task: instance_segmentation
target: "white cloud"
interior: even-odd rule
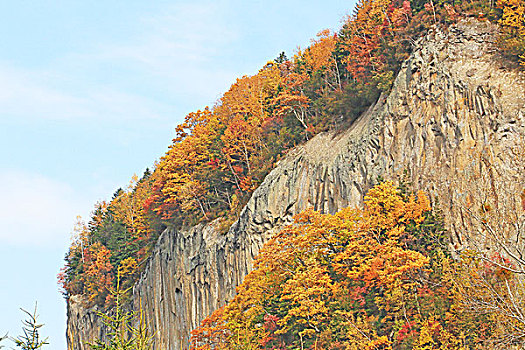
[[[0,244],[51,246],[66,246],[76,218],[80,211],[85,210],[86,205],[79,200],[79,196],[67,185],[47,178],[37,174],[32,174],[12,171],[0,174]]]
[[[128,58],[147,65],[151,68],[164,73],[168,67],[182,69],[188,65],[200,66],[210,62],[233,42],[240,38],[226,21],[223,8],[215,4],[209,3],[207,4],[179,4],[165,10],[162,14],[143,18],[143,32],[128,45],[107,47],[100,56],[108,55],[110,59],[116,57]],[[178,68],[173,66],[180,63],[184,63],[183,67]]]
[[[59,79],[60,73],[56,72],[23,70],[4,64],[0,64],[0,119],[46,120],[116,120],[120,121],[156,119],[163,118],[170,107],[146,97],[105,86],[84,86],[80,81],[73,89],[60,85]]]
[[[162,14],[142,18],[140,34],[125,43],[106,43],[89,52],[76,54],[67,59],[81,65],[117,66],[145,75],[171,91],[175,100],[181,93],[185,99],[189,96],[196,100],[201,99],[202,103],[211,102],[202,99],[218,98],[232,82],[237,73],[227,66],[233,53],[232,48],[240,38],[225,14],[225,9],[215,3],[202,3],[198,4],[178,4],[165,9]]]
[[[181,105],[202,108],[207,104],[212,104],[228,87],[238,73],[227,67],[232,50],[238,36],[227,21],[224,10],[216,4],[177,4],[165,9],[160,15],[144,15],[134,29],[138,34],[116,43],[110,36],[100,43],[86,43],[83,52],[70,52],[64,53],[46,66],[32,69],[17,66],[11,62],[0,62],[0,119],[36,120],[112,120],[116,121],[172,119],[176,117],[181,118],[187,110],[181,109]]]
[[[5,118],[26,116],[33,117],[41,117],[53,119],[68,119],[74,116],[80,116],[85,117],[85,108],[77,108],[84,103],[83,99],[72,96],[46,86],[45,82],[41,82],[42,74],[35,72],[21,70],[4,64],[0,66],[0,108],[1,112],[0,117]]]

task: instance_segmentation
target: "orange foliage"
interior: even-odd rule
[[[275,110],[275,115],[279,118],[284,118],[290,111],[306,130],[308,127],[308,111],[310,100],[305,94],[303,90],[303,87],[309,76],[305,73],[299,73],[291,71],[287,73],[283,80],[283,87],[276,99],[278,106]]]
[[[254,76],[245,76],[237,80],[225,94],[214,108],[190,113],[183,124],[177,128],[177,136],[166,155],[162,158],[157,168],[160,174],[154,186],[153,209],[165,219],[170,219],[178,210],[200,218],[209,219],[217,215],[216,208],[230,209],[234,192],[241,194],[252,192],[271,166],[268,162],[268,147],[265,139],[266,125],[272,118],[267,106],[273,99],[281,80],[280,70],[277,64],[268,64]]]
[[[112,272],[113,267],[110,262],[111,252],[104,246],[97,241],[84,251],[85,259],[85,281],[86,289],[90,302],[100,303],[101,301],[110,302],[111,297],[112,297],[109,291],[112,287],[114,278]]]
[[[362,81],[367,78],[383,79],[387,75],[392,78],[387,62],[387,56],[401,50],[397,47],[400,40],[406,40],[405,35],[406,28],[412,17],[412,9],[409,1],[403,1],[399,6],[397,1],[385,0],[361,0],[357,5],[353,15],[349,17],[345,25],[345,33],[340,46],[348,52],[344,60],[346,68],[355,79]]]
[[[410,53],[414,40],[433,24],[459,18],[458,7],[440,1],[425,3],[406,0],[360,0],[353,14],[347,18],[342,29],[336,34],[327,30],[321,31],[308,47],[289,60],[283,54],[274,62],[267,63],[256,75],[240,77],[213,107],[189,113],[182,124],[176,127],[173,143],[158,163],[154,172],[143,181],[134,176],[128,187],[109,203],[98,204],[88,227],[80,225],[67,257],[66,269],[59,279],[68,294],[87,292],[94,299],[101,299],[89,274],[102,276],[101,284],[107,285],[110,281],[109,267],[96,266],[97,256],[91,249],[109,254],[112,249],[114,265],[127,261],[126,265],[136,276],[138,271],[130,266],[132,258],[138,265],[148,256],[155,237],[167,225],[190,225],[222,216],[232,222],[253,191],[287,149],[321,131],[348,125],[376,100],[381,91],[388,91],[400,64]],[[274,288],[278,281],[287,292],[281,302],[294,306],[273,322],[281,329],[288,322],[298,322],[302,325],[298,335],[308,338],[315,334],[324,339],[316,330],[328,320],[329,298],[339,298],[341,289],[353,297],[351,304],[369,303],[365,294],[376,288],[385,289],[399,279],[410,288],[414,286],[405,278],[422,269],[428,260],[417,250],[404,249],[410,240],[405,227],[419,225],[429,204],[423,194],[404,200],[389,186],[372,190],[367,198],[366,210],[348,211],[328,217],[309,212],[298,217],[297,227],[305,229],[306,236],[296,235],[291,228],[285,230],[299,247],[304,246],[303,256],[289,252],[280,245],[286,243],[281,234],[273,242],[276,248],[275,265],[269,273],[273,277],[263,288]],[[498,0],[497,5],[504,11],[500,23],[520,35],[511,35],[512,47],[524,48],[523,0]],[[329,226],[333,232],[315,231],[326,236],[315,238],[329,245],[316,253],[320,256],[311,254],[313,234],[311,222]],[[261,331],[248,336],[278,346],[279,340],[261,327]],[[287,263],[296,262],[295,278],[282,272]],[[370,341],[386,346],[381,334]],[[356,315],[352,315],[352,322],[367,324]],[[296,317],[302,312],[309,316],[307,320]],[[333,265],[318,259],[323,254]],[[343,285],[340,279],[352,281],[351,285]],[[269,247],[261,254],[270,254],[273,248]],[[332,233],[341,231],[342,237]],[[294,261],[284,261],[285,256]],[[270,319],[277,315],[267,314]]]
[[[386,10],[391,1],[387,0],[362,0],[357,4],[353,16],[349,17],[346,26],[349,33],[346,38],[342,43],[343,48],[350,52],[344,60],[347,70],[357,79],[363,79],[376,69],[383,64],[382,57],[376,55],[374,51],[378,49],[380,44],[383,39],[383,31],[385,30]]]
[[[222,349],[226,339],[227,331],[222,320],[223,312],[223,308],[220,308],[201,322],[201,326],[191,332],[191,348],[195,350],[218,350]]]
[[[312,40],[310,45],[303,53],[299,52],[298,54],[310,71],[315,72],[315,71],[331,69],[335,64],[334,53],[337,41],[337,36],[333,34],[327,28],[317,34],[317,40]]]
[[[220,127],[220,122],[210,110],[207,108],[202,111],[191,113],[187,116],[184,123],[177,127],[177,136],[166,155],[162,158],[156,169],[158,173],[154,188],[154,200],[157,205],[154,209],[161,217],[168,219],[180,210],[188,212],[199,211],[206,215],[204,186],[202,176],[209,161],[213,159],[212,153],[213,149],[211,143],[217,138]]]
[[[431,206],[428,199],[422,192],[405,200],[391,183],[384,183],[371,190],[365,198],[365,209],[345,209],[334,215],[320,214],[309,209],[297,216],[294,224],[285,228],[265,245],[256,261],[254,269],[238,288],[236,297],[220,311],[212,316],[214,327],[220,327],[223,338],[221,345],[226,349],[244,348],[249,349],[297,347],[323,349],[385,349],[414,341],[434,317],[425,305],[434,305],[435,294],[423,293],[424,281],[417,276],[428,275],[430,258],[401,244],[407,233],[407,226],[417,230]],[[200,336],[193,338],[193,349],[197,349],[208,341],[205,331],[201,328],[194,332]],[[440,344],[456,344],[459,335],[455,334],[447,340],[439,340]],[[402,320],[411,324],[411,329],[392,327]],[[211,324],[207,323],[202,327],[209,328]],[[381,328],[375,328],[379,321]]]
[[[503,13],[500,22],[503,26],[514,28],[518,31],[520,35],[525,35],[525,2],[522,0],[498,0],[497,3],[498,7],[502,9]]]
[[[133,236],[136,239],[143,239],[151,234],[146,211],[144,207],[144,203],[151,194],[151,185],[147,182],[139,182],[138,176],[134,174],[126,190],[121,192],[110,204],[111,208],[114,212],[115,218],[125,224],[128,230]]]

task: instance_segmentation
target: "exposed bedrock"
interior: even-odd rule
[[[161,236],[145,271],[133,290],[134,308],[141,304],[154,336],[154,349],[187,349],[191,331],[206,317],[234,295],[236,287],[251,270],[254,258],[262,246],[276,230],[292,220],[293,215],[308,207],[327,213],[333,213],[344,207],[359,205],[366,191],[381,177],[385,179],[398,179],[404,172],[415,189],[424,190],[434,199],[445,217],[454,249],[463,249],[474,239],[480,240],[471,223],[461,215],[466,202],[482,202],[488,195],[496,197],[497,205],[503,208],[514,206],[518,196],[510,196],[516,189],[525,187],[524,164],[517,162],[512,150],[519,146],[525,136],[525,74],[501,65],[494,47],[496,26],[472,20],[462,22],[445,32],[433,31],[419,41],[414,52],[404,64],[388,97],[383,97],[344,132],[320,134],[305,144],[290,151],[279,163],[254,193],[238,219],[226,233],[219,232],[217,221],[180,231],[168,229]],[[92,310],[83,309],[78,297],[71,297],[68,307],[68,343],[70,349],[89,349],[82,342],[104,334]]]

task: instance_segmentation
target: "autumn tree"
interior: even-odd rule
[[[370,0],[363,0],[358,3],[353,15],[349,17],[341,32],[341,49],[346,52],[344,62],[348,71],[358,82],[366,78],[374,80],[380,90],[388,91],[394,79],[394,73],[398,70],[402,61],[408,57],[413,39],[422,33],[411,33],[410,26],[413,14],[410,1]]]
[[[178,211],[184,211],[186,217],[192,217],[197,221],[202,219],[209,220],[230,209],[235,202],[234,197],[243,197],[254,189],[271,167],[274,147],[268,147],[266,140],[267,127],[270,116],[271,102],[279,85],[280,72],[276,64],[267,64],[257,75],[241,77],[224,95],[213,109],[208,108],[188,115],[184,123],[177,128],[174,142],[167,154],[160,161],[156,170],[159,174],[153,188],[153,210],[167,220],[173,219]]]
[[[303,52],[299,51],[297,55],[299,60],[303,61],[305,68],[312,72],[321,72],[326,71],[334,77],[327,76],[325,81],[329,86],[330,82],[328,79],[333,78],[338,86],[339,88],[341,83],[336,60],[334,56],[337,40],[337,36],[326,29],[319,32],[316,39],[311,40],[311,45]],[[336,85],[331,87],[335,89]]]
[[[286,118],[287,113],[291,113],[305,130],[305,134],[308,132],[310,100],[304,91],[304,87],[305,83],[308,79],[308,75],[303,72],[299,72],[289,71],[283,79],[283,87],[278,97],[277,96],[278,107],[275,111],[276,116],[280,118]],[[287,63],[287,65],[291,65],[291,63]],[[306,139],[308,139],[307,134],[306,135]]]
[[[263,247],[252,271],[238,288],[236,296],[224,309],[211,316],[203,326],[194,332],[193,349],[206,349],[205,344],[217,342],[217,329],[223,340],[220,346],[229,349],[283,349],[288,347],[326,349],[379,349],[413,347],[423,349],[434,343],[434,348],[457,348],[466,341],[461,332],[446,324],[447,312],[452,302],[446,283],[438,282],[449,261],[440,239],[433,240],[429,235],[435,234],[428,197],[421,193],[404,198],[391,183],[383,183],[370,191],[366,197],[364,209],[345,209],[334,215],[322,214],[309,210],[297,216],[294,224],[285,228]]]
[[[323,131],[346,129],[384,93],[388,93],[403,61],[408,58],[416,41],[434,26],[446,26],[465,17],[478,17],[498,22],[502,29],[501,46],[503,55],[516,57],[524,55],[524,11],[523,0],[499,0],[494,3],[486,0],[453,1],[449,0],[360,0],[352,14],[343,20],[343,27],[336,34],[324,29],[313,39],[308,47],[298,50],[290,60],[283,53],[276,59],[264,65],[256,74],[243,76],[236,80],[214,105],[188,114],[183,123],[176,127],[173,142],[166,153],[155,165],[155,169],[138,179],[135,175],[127,187],[117,190],[111,200],[97,204],[88,223],[79,230],[66,257],[66,265],[59,277],[65,296],[95,292],[86,282],[89,264],[85,256],[96,243],[107,248],[113,281],[120,265],[133,271],[123,283],[127,284],[137,278],[158,236],[167,226],[179,228],[222,217],[221,229],[226,229],[238,216],[251,194],[286,151]],[[278,322],[270,315],[268,328]],[[439,327],[429,321],[428,326],[436,331]],[[313,269],[324,268],[311,261]],[[409,327],[405,334],[412,334],[413,328]],[[413,248],[425,256],[426,252]]]
[[[270,105],[276,94],[281,78],[277,65],[269,63],[255,75],[250,77],[246,76],[239,79],[231,87],[229,91],[225,93],[216,109],[217,114],[221,120],[227,120],[225,129],[221,139],[223,146],[221,150],[224,160],[223,168],[230,171],[237,189],[241,192],[251,192],[262,180],[262,176],[271,168],[271,155],[265,137],[265,124],[270,118]]]
[[[208,219],[210,210],[213,200],[209,197],[210,193],[206,191],[208,185],[215,186],[217,179],[211,175],[207,182],[205,177],[215,170],[213,163],[217,158],[216,148],[214,144],[218,139],[223,128],[220,121],[209,108],[189,114],[184,123],[177,127],[175,139],[169,150],[159,163],[155,171],[158,175],[153,186],[153,209],[162,219],[169,220],[175,218],[177,213],[183,210],[188,218],[194,217]]]
[[[111,251],[109,250],[99,242],[96,242],[89,247],[85,249],[85,288],[90,302],[101,303],[109,302],[111,299],[111,295],[108,291],[112,288],[114,278],[112,273],[113,267],[109,260],[111,256]]]
[[[153,193],[153,184],[156,178],[147,169],[143,177],[139,179],[135,174],[125,190],[120,191],[110,204],[110,208],[116,220],[124,225],[129,234],[124,237],[128,240],[124,244],[130,246],[129,253],[120,260],[132,257],[142,263],[147,256],[151,247],[150,241],[155,238],[156,221],[148,207],[147,202],[151,197]]]
[[[197,350],[216,350],[225,349],[225,347],[228,331],[222,318],[223,316],[223,308],[220,308],[201,322],[201,326],[196,329],[191,331],[191,348]]]
[[[503,26],[503,31],[500,42],[504,50],[504,54],[519,59],[521,64],[525,66],[525,3],[521,0],[498,0],[496,3],[498,7],[503,11],[499,23]]]

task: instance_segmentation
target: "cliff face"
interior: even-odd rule
[[[238,221],[224,235],[218,231],[218,222],[198,225],[187,231],[166,230],[161,236],[145,271],[133,290],[135,309],[141,304],[154,336],[154,349],[187,349],[190,331],[205,317],[234,295],[235,288],[249,271],[260,248],[279,227],[291,221],[293,215],[308,207],[324,212],[333,213],[344,207],[358,205],[364,194],[380,176],[386,179],[396,179],[404,174],[414,187],[425,191],[437,200],[451,234],[452,248],[461,249],[475,242],[486,243],[475,231],[475,224],[462,215],[469,203],[481,203],[491,196],[502,212],[518,204],[516,192],[525,186],[524,160],[516,161],[515,150],[525,149],[525,75],[500,64],[493,46],[496,28],[488,23],[465,21],[453,27],[446,33],[439,31],[431,32],[417,44],[417,48],[403,66],[388,97],[382,97],[379,102],[358,119],[350,129],[338,134],[328,133],[322,134],[290,152],[267,177],[243,210]],[[77,299],[71,299],[68,308],[68,343],[70,349],[87,349],[80,341],[104,334],[90,310],[79,309]]]
[[[103,324],[101,319],[97,314],[99,308],[95,306],[95,307],[88,309],[85,308],[82,296],[75,295],[70,297],[67,303],[67,329],[66,333],[68,349],[92,349],[85,343],[91,342],[95,339],[103,339],[107,332]]]

